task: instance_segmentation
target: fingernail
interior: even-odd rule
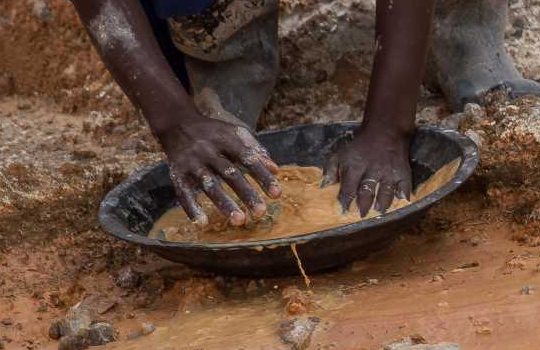
[[[254,205],[252,209],[252,214],[255,218],[259,218],[263,216],[266,213],[267,207],[265,203],[259,203],[255,205]]]
[[[197,216],[193,222],[194,224],[198,226],[203,227],[208,225],[209,221],[207,216],[203,214],[204,215],[201,215]]]
[[[365,210],[367,209],[363,209],[361,208],[359,209],[360,215],[363,219],[364,218],[368,215],[369,211],[369,209]]]
[[[231,225],[236,226],[240,226],[244,224],[245,220],[245,215],[243,212],[237,211],[233,211],[230,216],[230,221]]]
[[[273,173],[277,173],[279,170],[279,166],[273,161],[271,159],[264,156],[260,158],[263,164]]]
[[[270,186],[268,191],[271,198],[276,199],[280,197],[282,192],[281,186],[274,184],[270,185]]]
[[[330,185],[334,183],[331,176],[327,175],[324,175],[321,182],[320,187],[320,188],[324,188],[329,186]]]
[[[398,194],[398,199],[408,199],[407,196],[404,191],[400,191]]]
[[[349,209],[349,207],[345,201],[346,200],[339,199],[340,204],[342,209],[342,213],[343,215],[348,213]]]

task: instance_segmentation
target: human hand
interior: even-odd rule
[[[361,130],[350,143],[345,145],[329,159],[325,167],[323,186],[340,181],[341,185],[338,199],[344,211],[348,211],[353,200],[356,199],[361,216],[365,218],[375,201],[374,209],[381,213],[385,213],[392,203],[394,197],[410,200],[412,186],[409,159],[410,139],[405,136],[386,135],[368,130]]]
[[[278,173],[278,167],[271,159],[268,153],[246,128],[213,119],[195,113],[193,117],[183,117],[181,124],[163,133],[158,136],[168,157],[172,181],[180,203],[190,219],[203,226],[208,223],[208,218],[197,201],[196,190],[201,189],[205,194],[230,221],[232,225],[239,226],[245,223],[246,215],[235,201],[227,194],[220,182],[225,181],[255,217],[262,217],[266,211],[266,205],[260,194],[250,184],[235,164],[242,165],[258,183],[268,196],[275,199],[281,196],[281,186],[274,175]]]

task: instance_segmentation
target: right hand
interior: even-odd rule
[[[221,184],[222,180],[227,183],[256,219],[266,213],[266,203],[258,192],[250,184],[235,164],[241,164],[258,183],[268,196],[275,199],[281,197],[281,187],[275,176],[279,169],[267,152],[246,128],[241,127],[195,113],[194,118],[182,118],[181,124],[157,135],[168,157],[172,181],[180,203],[191,220],[203,226],[208,224],[208,217],[197,200],[197,189],[201,189],[205,194],[228,219],[232,225],[239,226],[245,223],[246,215],[239,206],[225,191]]]

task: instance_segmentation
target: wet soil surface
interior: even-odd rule
[[[417,123],[441,125],[464,132],[482,146],[481,164],[474,178],[430,212],[426,220],[386,250],[350,266],[311,277],[312,289],[306,289],[302,278],[249,280],[207,275],[163,260],[136,247],[114,240],[98,228],[96,213],[101,197],[137,167],[163,157],[148,131],[99,62],[69,4],[62,0],[5,0],[0,7],[0,349],[58,349],[56,324],[83,307],[92,312],[79,321],[87,324],[115,326],[117,342],[106,347],[122,349],[376,349],[402,337],[411,336],[417,342],[458,342],[463,349],[537,350],[540,338],[537,328],[540,305],[540,99],[528,97],[511,103],[495,93],[485,108],[470,104],[464,113],[450,115],[438,92],[424,90]],[[282,3],[282,38],[283,72],[260,128],[276,128],[301,123],[359,119],[365,99],[372,43],[373,1],[293,1]],[[507,46],[526,77],[539,81],[540,3],[532,1],[512,1],[507,36]]]

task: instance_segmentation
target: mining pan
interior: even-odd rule
[[[414,186],[424,182],[439,169],[456,158],[461,158],[461,166],[451,181],[427,197],[406,207],[381,216],[327,230],[279,239],[233,243],[209,243],[171,242],[147,238],[155,221],[171,208],[178,205],[170,178],[168,166],[164,162],[141,169],[111,191],[101,203],[99,218],[102,227],[109,233],[118,238],[141,246],[154,252],[163,258],[199,269],[220,274],[251,277],[299,274],[298,260],[291,248],[295,248],[305,270],[309,273],[336,267],[365,257],[369,254],[387,247],[403,232],[409,230],[424,217],[427,209],[454,191],[471,176],[478,163],[479,155],[477,147],[469,138],[456,132],[432,127],[419,127],[411,143],[411,166]],[[359,123],[346,123],[309,125],[259,133],[257,137],[279,165],[322,166],[324,162],[324,155],[337,145],[350,138]]]

